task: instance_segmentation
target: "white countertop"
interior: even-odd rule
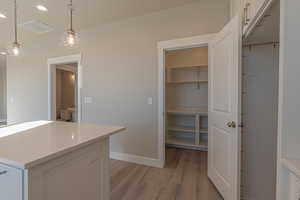
[[[17,168],[26,169],[51,159],[89,144],[118,132],[126,129],[124,127],[102,126],[62,122],[40,121],[31,122],[0,128],[0,163],[10,165]]]

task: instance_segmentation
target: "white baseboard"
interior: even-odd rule
[[[6,123],[7,120],[5,119],[0,119],[0,123]]]
[[[110,158],[112,159],[125,161],[148,166],[160,168],[163,168],[163,164],[159,159],[155,159],[146,157],[129,154],[116,152],[110,152]]]

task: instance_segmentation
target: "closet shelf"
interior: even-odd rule
[[[180,126],[170,126],[172,127],[168,127],[168,131],[179,132],[194,133],[196,133],[196,129],[195,128]],[[200,128],[199,133],[206,134],[208,133],[208,130],[206,129],[201,129]]]
[[[187,84],[202,83],[208,83],[208,80],[185,80],[181,81],[169,81],[166,83],[171,84]]]
[[[202,67],[208,67],[208,64],[202,64],[202,65],[188,66],[177,66],[167,67],[170,69],[198,69]]]
[[[171,146],[181,147],[185,147],[195,149],[199,149],[206,150],[208,146],[206,141],[200,141],[199,145],[195,144],[193,139],[185,138],[177,138],[173,137],[175,138],[168,138],[167,142],[166,140],[166,145]]]
[[[167,112],[169,114],[186,115],[197,115],[206,116],[208,115],[208,111],[207,108],[174,108],[172,109],[168,109]]]
[[[168,127],[168,131],[179,132],[194,133],[196,132],[195,128],[188,127],[172,126],[173,127]]]

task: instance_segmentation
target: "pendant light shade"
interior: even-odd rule
[[[73,28],[73,13],[74,9],[73,6],[73,2],[74,1],[70,0],[70,2],[68,6],[69,7],[70,15],[70,28],[64,33],[63,38],[63,45],[67,47],[73,47],[77,44],[79,43],[79,36]]]

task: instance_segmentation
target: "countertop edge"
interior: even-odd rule
[[[39,158],[33,161],[25,162],[27,163],[22,163],[15,161],[3,158],[0,157],[0,164],[15,168],[22,170],[27,170],[35,166],[43,163],[69,153],[76,150],[89,145],[96,142],[109,137],[112,136],[112,135],[120,132],[126,130],[126,127],[116,127],[116,130],[110,132],[104,135],[100,136],[94,138],[81,143],[74,146],[63,149],[54,153],[41,158]]]

